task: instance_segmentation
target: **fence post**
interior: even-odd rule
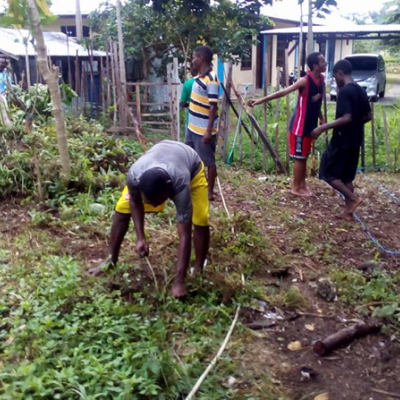
[[[140,84],[138,83],[135,84],[136,90],[136,108],[137,118],[139,129],[141,129],[141,120],[142,122],[141,113],[141,103],[140,88]]]
[[[372,149],[372,161],[373,167],[376,167],[376,149],[375,130],[375,117],[374,106],[374,102],[371,102],[371,110],[372,116],[371,125],[371,129]]]
[[[229,133],[229,113],[230,109],[228,96],[230,96],[231,92],[232,73],[233,69],[233,65],[232,61],[228,61],[228,69],[227,78],[221,110],[220,125],[221,136],[223,141],[220,153],[222,158],[226,161]]]
[[[285,134],[286,140],[286,168],[289,174],[290,156],[289,131],[290,121],[291,117],[290,112],[290,95],[289,93],[286,97],[286,115],[287,121],[286,136]],[[289,66],[288,58],[289,56],[288,49],[285,49],[285,86],[288,87],[289,85],[289,69],[288,64]]]
[[[386,162],[389,167],[391,166],[390,144],[389,139],[388,128],[386,111],[382,106],[382,108],[383,124],[385,137],[386,157]]]
[[[280,99],[277,99],[275,103],[274,112],[274,121],[276,125],[275,130],[275,153],[278,154],[279,150],[279,129],[280,109]],[[277,76],[276,87],[276,91],[279,91],[280,86],[281,68],[277,66]]]

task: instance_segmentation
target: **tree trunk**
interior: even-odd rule
[[[53,66],[50,68],[48,62],[46,45],[45,43],[39,15],[35,2],[35,0],[27,0],[30,23],[31,23],[33,36],[36,42],[35,46],[37,54],[37,60],[39,69],[49,89],[51,97],[53,110],[52,111],[55,120],[61,164],[65,180],[68,181],[70,178],[70,164],[64,114],[62,107],[61,95],[58,82],[59,76],[59,71],[57,67]]]
[[[83,37],[83,27],[81,9],[80,4],[80,0],[76,0],[75,5],[76,3],[76,36],[78,41],[81,41]]]
[[[298,78],[299,80],[302,67],[303,39],[303,4],[302,6],[303,0],[300,0],[299,4],[300,6],[300,23],[299,42],[299,46],[298,61],[297,76],[297,80]]]
[[[307,40],[308,45],[307,52],[308,55],[314,52],[314,44],[313,25],[313,21],[312,17],[313,9],[313,1],[309,0],[308,11],[308,33],[307,37],[308,41]]]
[[[28,50],[28,39],[30,38],[24,38],[25,52],[25,65],[26,69],[27,87],[27,92],[29,92],[29,88],[31,87],[31,76],[29,59]]]
[[[121,103],[123,107],[121,114],[121,120],[120,122],[122,127],[127,126],[127,117],[126,80],[126,73],[124,53],[124,44],[122,28],[121,7],[120,0],[116,0],[117,22],[118,39],[119,55],[119,60],[120,80],[122,89],[121,94],[122,100],[121,98]]]

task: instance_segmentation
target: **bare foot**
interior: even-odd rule
[[[307,193],[310,198],[311,196],[312,198],[313,194],[307,187],[305,187],[300,190],[302,190],[306,193]]]
[[[336,218],[347,221],[349,222],[354,221],[353,213],[349,213],[345,211],[346,212],[341,213],[337,215],[336,214]]]
[[[359,198],[358,197],[356,201],[352,201],[348,203],[347,209],[348,213],[354,213],[358,206],[360,206],[363,201],[363,199]]]
[[[171,291],[173,296],[177,299],[181,299],[185,297],[187,295],[187,291],[185,283],[175,282],[174,283]]]
[[[298,189],[298,190],[293,188],[290,193],[296,196],[303,197],[310,197],[312,196],[311,192],[309,192],[303,189]]]
[[[203,272],[203,267],[201,266],[195,265],[193,269],[194,276],[195,275],[201,275]]]
[[[89,275],[97,277],[103,274],[107,271],[114,268],[116,264],[109,258],[108,258],[100,264],[96,266],[89,269],[88,273]]]

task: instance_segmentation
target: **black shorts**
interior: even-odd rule
[[[208,167],[216,165],[216,160],[215,156],[217,141],[217,135],[215,134],[213,135],[211,141],[207,144],[203,144],[203,135],[198,135],[193,133],[187,129],[185,139],[185,144],[189,146],[195,150],[206,167]]]
[[[344,149],[333,146],[330,144],[323,154],[321,161],[319,172],[319,178],[327,182],[335,180],[340,180],[345,183],[349,183],[354,180],[357,172],[360,150],[360,146],[348,149]]]

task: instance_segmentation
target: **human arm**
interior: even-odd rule
[[[319,121],[320,125],[323,125],[327,123],[327,122],[321,110],[320,109],[319,116]]]
[[[210,103],[209,118],[207,129],[207,130],[203,137],[203,143],[207,144],[211,141],[212,137],[212,131],[215,120],[217,116],[218,108],[218,104],[216,103]]]
[[[367,123],[371,121],[372,119],[372,112],[370,111],[364,118],[364,123]]]
[[[206,132],[203,136],[203,143],[206,144],[210,142],[212,138],[212,133],[215,121],[217,117],[218,108],[219,86],[218,82],[215,79],[207,83],[207,92],[210,106],[208,124]]]
[[[177,254],[177,268],[176,266],[177,275],[180,279],[184,280],[189,264],[190,260],[191,250],[191,243],[192,221],[187,221],[185,222],[178,222],[177,226],[179,241],[178,249]]]
[[[349,112],[348,114],[345,114],[341,117],[330,123],[326,123],[314,129],[312,133],[311,134],[312,137],[316,139],[324,132],[331,129],[336,129],[343,126],[348,124],[352,122],[352,116]]]
[[[191,90],[192,86],[189,87],[189,81],[186,81],[183,86],[180,101],[180,107],[183,108],[187,108],[189,105],[191,94]]]
[[[136,248],[136,252],[142,257],[149,255],[149,246],[147,242],[145,237],[144,226],[144,205],[139,190],[130,195],[130,206],[132,219],[134,223],[137,240]]]
[[[297,90],[299,90],[305,87],[307,83],[307,82],[306,78],[301,78],[292,85],[288,87],[257,100],[250,100],[248,103],[249,106],[252,107],[283,97]]]

